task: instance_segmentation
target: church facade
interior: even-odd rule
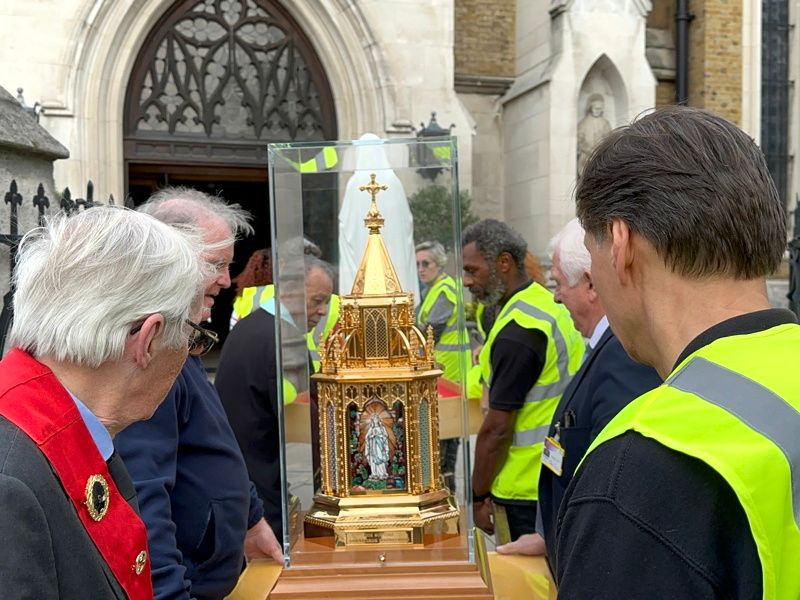
[[[70,158],[55,163],[55,186],[81,189],[90,178],[99,197],[131,195],[138,202],[162,184],[184,184],[215,191],[252,209],[263,222],[267,211],[265,146],[267,142],[356,139],[367,131],[386,138],[412,137],[432,113],[458,137],[460,187],[471,193],[475,213],[512,222],[541,257],[550,238],[574,213],[572,194],[580,162],[599,133],[620,125],[651,107],[675,101],[675,0],[304,0],[43,0],[28,2],[13,0],[0,7],[0,84],[12,91],[23,87],[26,102],[43,104],[42,125],[70,150]],[[691,0],[688,102],[722,112],[758,139],[760,132],[761,0]]]

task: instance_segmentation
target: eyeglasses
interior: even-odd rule
[[[421,261],[417,261],[417,267],[427,268],[431,266],[431,262],[427,260],[423,260]]]
[[[189,337],[188,343],[189,349],[189,354],[193,356],[202,356],[208,353],[219,340],[218,335],[212,331],[202,327],[186,318],[186,322],[193,330]]]
[[[188,341],[189,354],[195,356],[202,356],[208,353],[219,340],[218,335],[212,331],[202,327],[188,319],[185,321],[193,330],[190,335]],[[128,334],[132,335],[140,331],[144,323],[144,320],[135,323]]]

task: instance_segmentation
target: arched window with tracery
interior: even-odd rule
[[[288,141],[315,141],[336,138],[336,126],[332,94],[321,64],[308,39],[280,3],[266,0],[190,0],[176,3],[162,18],[148,37],[140,52],[128,86],[125,125],[125,153],[128,160],[164,160],[265,165],[265,142]]]
[[[136,204],[145,201],[154,190],[171,184],[197,188],[241,205],[252,213],[255,234],[237,242],[233,276],[255,250],[270,246],[270,224],[267,173],[267,142],[279,142],[336,140],[337,128],[332,93],[322,65],[308,37],[279,0],[177,0],[154,25],[138,53],[127,85],[123,128],[126,192]],[[304,192],[304,201],[316,208],[306,224],[306,232],[329,256],[336,246],[335,216],[336,212],[335,182],[325,181],[326,189]],[[211,327],[223,338],[227,334],[233,289],[222,290],[212,310]]]

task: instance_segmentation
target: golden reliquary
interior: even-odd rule
[[[413,295],[403,291],[380,232],[384,220],[377,208],[376,195],[387,187],[376,182],[372,173],[370,183],[359,188],[372,196],[365,223],[369,230],[367,245],[358,269],[351,294],[342,296],[339,323],[322,345],[320,372],[312,376],[318,383],[321,489],[305,519],[305,537],[334,536],[336,548],[376,544],[423,545],[429,541],[458,533],[459,512],[453,497],[440,480],[437,378],[443,373],[436,367],[431,329],[426,336],[415,326]]]

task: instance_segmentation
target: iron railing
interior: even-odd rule
[[[9,226],[8,233],[0,233],[0,243],[9,248],[9,288],[3,297],[3,305],[0,314],[0,351],[4,351],[7,334],[10,329],[13,317],[14,274],[17,248],[25,232],[19,233],[19,209],[24,203],[24,196],[19,192],[16,180],[12,180],[7,191],[4,196],[4,203],[9,206]],[[59,209],[71,214],[103,204],[94,200],[94,184],[89,180],[85,197],[73,199],[69,187],[64,190],[58,203]],[[38,225],[43,225],[50,209],[51,201],[45,193],[43,184],[39,183],[35,193],[31,198],[32,205],[38,211]],[[113,195],[109,195],[106,204],[115,205]]]

